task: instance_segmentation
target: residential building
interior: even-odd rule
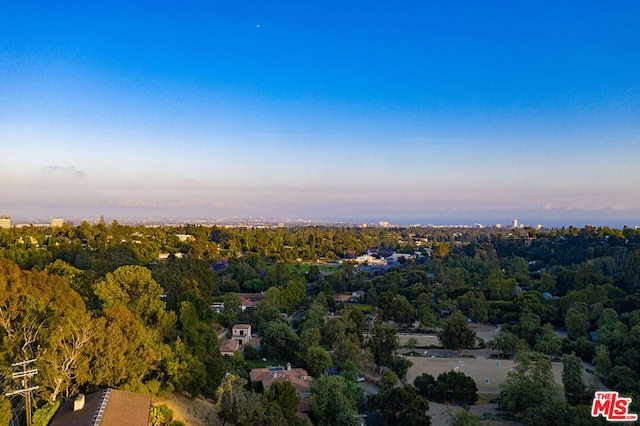
[[[243,311],[250,307],[255,307],[260,301],[264,299],[264,293],[237,293],[240,298],[242,304],[241,307],[242,311]]]
[[[251,340],[251,325],[247,324],[237,324],[232,327],[232,339],[237,340],[241,345],[245,345],[247,343]]]
[[[171,255],[171,253],[160,253],[158,256],[158,260],[165,260],[170,259]],[[173,255],[176,259],[181,259],[184,257],[184,253],[180,252],[173,253]],[[142,243],[139,241],[135,240],[134,243]]]
[[[38,245],[38,241],[35,237],[29,236],[24,237],[24,239],[21,235],[16,241],[17,244],[25,244],[25,239],[26,237],[26,241],[32,245]]]
[[[62,404],[49,424],[51,426],[118,426],[124,425],[133,426],[148,426],[151,403],[151,397],[147,395],[108,388],[88,395],[80,395],[72,400],[68,400]]]
[[[411,254],[399,253],[395,252],[386,258],[387,263],[398,263],[400,258],[404,258],[406,260],[410,259],[415,260],[417,256],[415,254]]]
[[[367,253],[369,254],[358,256],[355,260],[355,262],[359,264],[363,264],[365,263],[371,266],[386,266],[387,262],[384,258],[377,256],[379,257],[377,257],[370,253]]]
[[[218,313],[222,313],[224,309],[224,303],[222,302],[215,302],[211,304],[210,307],[214,312]]]
[[[353,302],[360,302],[364,300],[366,295],[366,292],[363,290],[359,290],[351,293],[351,296],[350,301]]]
[[[235,351],[238,350],[239,346],[239,340],[235,339],[231,339],[229,340],[225,340],[220,343],[219,348],[221,355],[233,356]]]
[[[269,388],[274,382],[280,382],[289,381],[296,389],[296,394],[303,396],[307,396],[313,379],[304,368],[291,368],[291,366],[288,362],[286,369],[280,366],[254,369],[250,371],[250,378],[252,382],[261,382],[265,390]]]

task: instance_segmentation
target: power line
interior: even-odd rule
[[[12,405],[11,409],[12,413],[12,418],[11,418],[9,426],[20,426],[19,421],[19,417],[14,407]]]
[[[31,369],[27,370],[27,365],[37,361],[37,358],[15,363],[10,366],[14,369],[22,366],[22,371],[17,371],[12,374],[12,379],[20,379],[24,388],[5,393],[5,396],[10,396],[23,393],[25,400],[26,425],[31,426],[31,391],[38,389],[38,386],[29,386],[29,379],[39,373],[37,369]]]

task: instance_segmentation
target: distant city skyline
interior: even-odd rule
[[[26,1],[0,6],[0,214],[18,217],[156,217],[179,218],[272,217],[321,221],[509,225],[513,219],[532,226],[640,226],[640,57],[640,2],[614,2],[455,3],[325,2],[320,3],[244,1],[222,3],[194,1],[175,6],[154,2],[131,2],[43,4]]]
[[[327,218],[323,219],[280,217],[189,217],[185,216],[179,217],[149,216],[108,217],[104,215],[96,216],[70,216],[64,219],[55,217],[50,216],[21,216],[13,217],[7,216],[10,220],[10,227],[35,226],[60,226],[60,221],[71,226],[78,226],[83,220],[95,225],[103,220],[107,224],[117,221],[121,224],[155,226],[169,225],[176,226],[193,224],[207,226],[325,226],[368,226],[393,227],[397,226],[440,227],[496,227],[506,229],[513,229],[516,220],[518,229],[530,228],[537,229],[555,229],[572,227],[581,228],[585,226],[607,227],[621,229],[625,227],[640,228],[639,222],[627,221],[616,222],[609,219],[605,221],[593,221],[581,223],[579,219],[572,222],[555,222],[541,223],[534,220],[521,222],[516,219],[509,221],[494,221],[490,219],[483,221],[478,221],[473,218],[468,218],[434,220],[403,220],[395,221],[379,220],[375,218],[366,218],[362,220],[336,219]],[[9,227],[5,221],[0,227]]]

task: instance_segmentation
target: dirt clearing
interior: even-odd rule
[[[414,363],[407,373],[407,382],[412,384],[416,377],[424,373],[431,374],[435,379],[440,374],[452,370],[464,373],[464,374],[473,378],[477,385],[478,393],[497,394],[501,391],[499,385],[505,381],[510,370],[515,365],[514,361],[506,360],[462,358],[461,364],[459,358],[438,358],[416,357],[406,357]],[[556,382],[562,386],[562,363],[558,362],[552,362],[552,369],[554,376]]]
[[[209,423],[208,420],[214,416],[214,404],[210,400],[200,397],[196,398],[192,398],[186,393],[177,392],[152,398],[152,405],[159,405],[165,404],[174,411],[174,420],[180,420],[189,426],[205,426]]]

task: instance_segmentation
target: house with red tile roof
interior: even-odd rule
[[[235,293],[240,297],[241,303],[241,307],[243,311],[247,308],[254,307],[262,300],[264,299],[264,293]]]
[[[250,373],[251,382],[261,382],[264,389],[268,389],[274,382],[290,381],[296,389],[296,393],[299,395],[303,395],[308,394],[313,379],[304,368],[292,368],[288,363],[286,368],[279,366],[253,369]]]
[[[235,351],[238,350],[240,343],[238,340],[234,339],[229,339],[231,340],[225,340],[220,343],[219,348],[220,352],[224,357],[224,355],[233,356]]]

